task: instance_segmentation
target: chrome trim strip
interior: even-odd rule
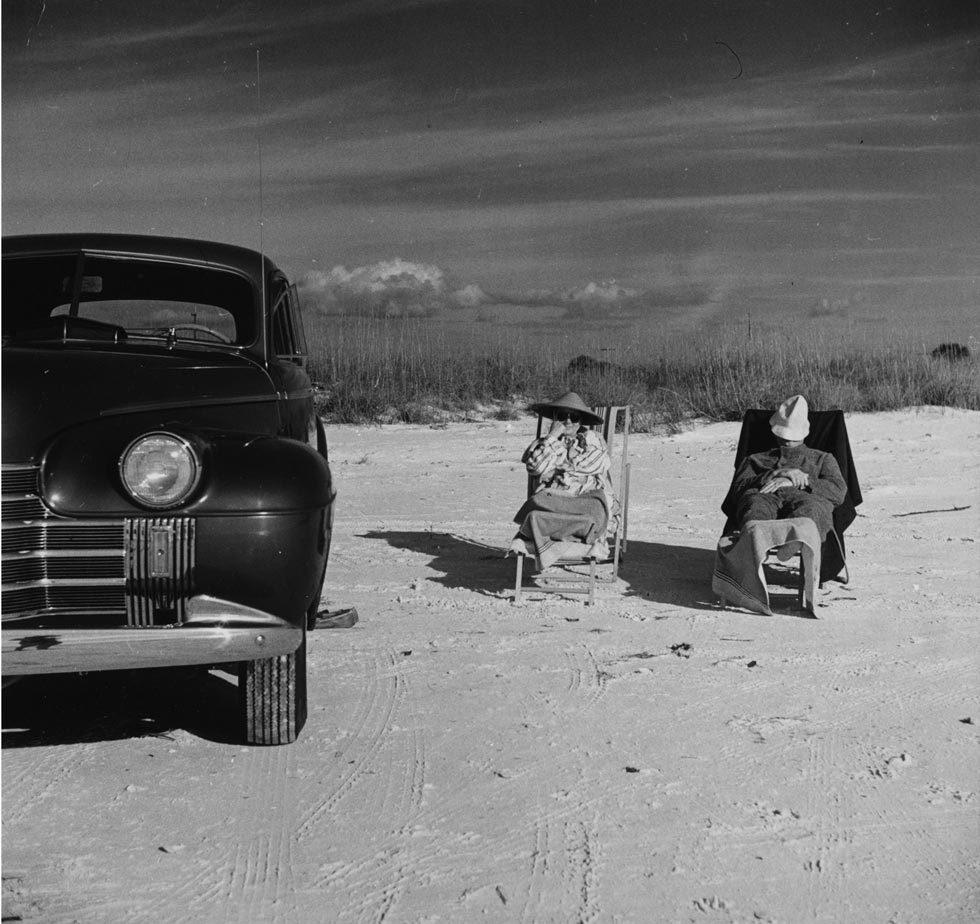
[[[287,626],[292,625],[285,620],[260,610],[241,604],[204,594],[192,596],[187,602],[185,625],[223,625],[234,624],[240,626],[260,625],[271,626]]]
[[[0,588],[4,592],[45,587],[107,587],[126,586],[126,577],[72,578],[58,578],[45,578],[8,583],[3,583]]]
[[[31,550],[8,552],[2,553],[2,561],[6,563],[13,563],[29,559],[44,560],[67,558],[124,558],[126,553],[123,548],[108,548],[104,549],[76,549]]]
[[[7,520],[2,523],[2,531],[13,531],[32,526],[42,527],[50,530],[88,528],[122,528],[124,522],[122,518],[115,517],[103,519],[79,519],[60,516],[45,517],[32,520]]]
[[[130,628],[52,631],[42,630],[4,630],[2,640],[2,671],[5,676],[214,664],[274,657],[291,653],[297,649],[303,638],[302,628],[284,624],[249,628],[196,627],[190,628]]]
[[[275,403],[279,400],[277,395],[264,395],[233,397],[229,398],[223,397],[188,399],[176,401],[121,405],[105,409],[100,412],[100,417],[111,417],[135,412],[156,411],[192,407],[223,406],[229,405],[259,403]]]

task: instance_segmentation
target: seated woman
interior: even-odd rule
[[[536,489],[514,517],[520,527],[511,550],[520,552],[523,539],[532,546],[538,569],[542,571],[562,555],[556,543],[570,540],[592,544],[604,540],[613,512],[610,473],[611,461],[603,438],[587,425],[602,423],[602,418],[595,414],[576,393],[570,392],[558,398],[532,406],[533,410],[553,421],[547,434],[531,443],[521,457],[528,471],[537,481]]]

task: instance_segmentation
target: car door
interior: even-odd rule
[[[307,349],[295,286],[289,286],[283,278],[273,283],[272,294],[274,298],[270,320],[271,334],[270,338],[271,350],[270,366],[278,385],[281,427],[283,435],[310,443],[310,434],[315,434],[315,414],[312,385],[306,370]]]

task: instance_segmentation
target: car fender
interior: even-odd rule
[[[45,503],[57,515],[77,517],[111,517],[162,514],[196,516],[294,512],[329,507],[335,494],[329,466],[320,451],[300,441],[277,436],[201,431],[178,423],[145,427],[132,420],[108,419],[63,431],[48,446],[41,460],[41,492]],[[180,436],[193,446],[202,466],[201,481],[186,503],[162,510],[139,505],[124,490],[118,463],[128,444],[145,433],[164,431]]]

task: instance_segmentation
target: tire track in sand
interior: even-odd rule
[[[54,791],[62,790],[71,777],[87,764],[101,757],[102,749],[101,742],[82,742],[75,746],[59,745],[19,749],[12,748],[3,757],[3,820],[5,826],[15,825],[23,819]]]
[[[375,771],[381,766],[386,784],[379,797],[393,823],[388,832],[354,855],[323,865],[310,886],[318,894],[332,893],[346,897],[339,921],[378,921],[389,915],[406,888],[417,888],[420,880],[435,881],[450,877],[468,851],[488,849],[464,833],[448,838],[435,833],[451,826],[455,806],[469,804],[468,786],[443,794],[436,804],[426,807],[423,803],[426,764],[424,739],[415,727],[402,728],[412,720],[411,676],[402,671],[402,659],[388,655],[378,666],[375,675],[383,680],[387,670],[391,689],[377,691],[377,701],[371,703],[366,724],[369,730],[359,752],[359,761],[323,803],[308,813],[302,836],[308,837],[322,815],[356,784],[360,766],[370,760]],[[634,787],[628,779],[586,800],[567,795],[563,805],[543,811],[533,811],[529,820],[535,842],[528,854],[532,859],[528,899],[523,903],[529,915],[536,906],[543,914],[551,905],[534,897],[545,895],[552,901],[569,890],[568,882],[578,882],[573,891],[582,898],[567,910],[573,920],[590,921],[596,916],[596,827],[583,821],[600,803]],[[600,701],[606,690],[606,680],[589,645],[580,644],[563,653],[569,666],[562,698],[551,707],[557,713],[591,707]],[[528,825],[517,825],[492,843],[503,855],[520,856],[527,842]],[[406,771],[400,776],[391,772],[392,756]],[[549,843],[556,843],[556,853],[550,852]],[[408,721],[399,717],[408,712]]]
[[[564,664],[538,668],[544,675],[555,675],[549,687],[535,692],[534,698],[544,702],[551,713],[559,718],[569,710],[588,709],[598,704],[605,694],[610,675],[601,669],[591,648],[587,643],[583,642],[563,649],[562,653]],[[530,711],[527,704],[521,703],[522,714],[526,717]]]
[[[282,924],[303,924],[297,909],[297,884],[294,877],[293,833],[295,814],[295,752],[291,747],[246,748],[228,773],[227,791],[237,793],[242,805],[241,814],[230,816],[233,837],[222,831],[207,850],[208,862],[201,861],[192,873],[187,868],[194,854],[181,854],[184,864],[173,869],[180,881],[170,878],[153,879],[137,904],[113,919],[114,924],[127,921],[142,922],[151,918],[160,924],[181,924],[188,920],[230,924],[248,924],[259,919]]]
[[[469,804],[471,797],[466,787],[440,798],[436,804],[422,808],[412,821],[416,827],[402,826],[383,841],[364,846],[358,855],[324,866],[310,886],[318,894],[332,893],[344,895],[346,905],[333,924],[383,920],[378,915],[390,909],[407,887],[419,888],[419,882],[457,881],[460,869],[466,869],[469,856],[476,867],[489,850],[502,857],[518,858],[527,853],[530,863],[521,921],[554,920],[554,909],[573,881],[575,894],[583,897],[559,920],[590,922],[598,916],[598,837],[594,820],[603,802],[635,789],[630,779],[601,788],[594,781],[581,783],[586,792],[595,793],[584,799],[569,794],[557,808],[530,810],[527,823],[514,825],[491,842],[469,831],[454,835],[439,834],[461,805]],[[533,842],[526,852],[529,825]]]
[[[952,871],[944,866],[943,837],[938,835],[933,812],[909,810],[899,790],[895,799],[886,790],[901,786],[897,779],[912,758],[897,746],[892,748],[867,739],[859,729],[864,718],[881,698],[880,688],[846,688],[844,680],[855,673],[851,665],[841,665],[826,684],[830,689],[847,691],[847,697],[836,707],[833,721],[808,740],[808,779],[810,783],[807,808],[809,817],[819,819],[814,855],[804,862],[804,870],[811,874],[807,890],[809,912],[815,916],[828,912],[836,920],[845,920],[851,910],[847,904],[847,848],[858,837],[867,837],[871,831],[888,832],[889,856],[911,875],[916,872],[936,895],[948,890],[951,874],[957,878],[971,875],[967,869]],[[917,709],[923,707],[924,677],[908,676],[889,686],[889,698],[896,700],[903,714],[907,702],[914,701]],[[960,662],[950,664],[947,669],[955,675],[964,668]],[[941,694],[931,690],[927,702],[938,700]]]
[[[317,892],[332,890],[344,895],[344,908],[338,920],[383,922],[396,905],[407,883],[415,879],[418,865],[431,857],[420,849],[414,834],[416,820],[423,814],[427,764],[424,735],[412,704],[411,674],[404,669],[404,661],[390,650],[376,658],[366,709],[358,733],[359,739],[349,769],[328,795],[309,809],[297,833],[297,839],[309,838],[342,800],[353,794],[367,772],[382,774],[367,797],[378,817],[393,819],[381,845],[375,843],[369,855],[340,861],[322,870],[312,885]]]
[[[841,797],[839,773],[839,731],[842,722],[849,724],[847,714],[856,708],[854,702],[848,702],[832,725],[826,726],[807,739],[807,811],[809,818],[816,819],[815,831],[816,839],[812,857],[802,863],[804,870],[809,873],[806,884],[806,902],[808,913],[815,919],[824,917],[823,908],[830,904],[830,919],[836,921],[845,920],[846,903],[844,891],[845,873],[843,862],[839,860],[837,846],[844,835],[841,829]],[[830,675],[827,686],[832,690],[839,686],[842,671],[838,669]]]
[[[594,815],[587,818],[539,819],[534,831],[527,888],[519,918],[520,924],[531,924],[543,918],[554,918],[572,924],[589,924],[599,918],[601,911],[598,901],[597,858],[598,840]]]
[[[534,842],[530,857],[530,866],[527,891],[521,910],[520,924],[533,924],[537,919],[537,910],[541,905],[550,869],[549,827],[547,823],[539,821],[534,830]]]
[[[376,654],[372,669],[365,672],[368,677],[368,686],[361,700],[363,704],[345,747],[339,749],[338,762],[347,757],[347,768],[326,794],[318,793],[316,798],[305,811],[297,826],[295,839],[299,844],[314,835],[322,821],[331,814],[340,802],[351,794],[371,768],[373,760],[387,743],[391,735],[394,716],[406,693],[405,682],[399,671],[395,653],[389,650]]]
[[[220,919],[228,924],[244,924],[269,918],[269,910],[274,909],[275,924],[302,924],[297,908],[293,858],[293,834],[295,814],[295,752],[290,747],[250,748],[243,756],[243,778],[238,788],[247,802],[247,822],[237,825],[241,835],[220,880],[204,888],[188,883],[179,891],[189,893],[183,920],[208,920],[208,912],[220,900],[224,913]]]

